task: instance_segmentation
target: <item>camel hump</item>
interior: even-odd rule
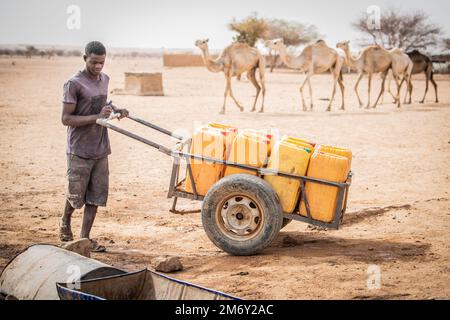
[[[232,52],[236,52],[237,50],[249,48],[249,47],[246,43],[238,42],[233,42],[233,43],[224,48],[220,55],[220,57],[224,57],[232,53]]]
[[[372,45],[366,48],[367,49],[369,49],[366,51],[378,52],[382,52],[386,51],[386,52],[388,51],[381,46],[377,44],[373,44],[375,45]]]
[[[391,52],[399,54],[404,53],[402,52],[404,51],[399,48],[395,48],[391,50]]]
[[[245,48],[250,48],[250,47],[247,43],[241,42],[236,42],[232,43],[229,47],[230,48],[240,48],[238,49]]]
[[[421,54],[418,50],[414,49],[416,50],[411,50],[413,51],[408,52],[408,54],[415,55],[421,55]]]
[[[322,46],[326,46],[326,42],[322,39],[320,39],[316,41],[316,45]]]

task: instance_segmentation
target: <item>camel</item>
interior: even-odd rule
[[[294,56],[288,52],[287,48],[284,43],[283,39],[266,40],[266,45],[268,48],[279,52],[280,58],[284,64],[293,69],[298,69],[302,72],[306,72],[307,74],[303,83],[300,87],[300,91],[302,100],[303,111],[307,110],[304,98],[303,91],[304,86],[308,83],[310,98],[310,110],[313,110],[313,99],[312,90],[310,82],[310,78],[315,74],[323,73],[329,70],[334,80],[332,93],[330,101],[326,111],[330,111],[332,103],[334,99],[336,90],[336,84],[338,83],[340,87],[342,99],[341,109],[345,111],[344,89],[342,69],[345,59],[344,55],[340,53],[336,50],[327,46],[323,40],[320,40],[313,44],[307,45],[299,56]]]
[[[433,85],[435,90],[435,102],[437,103],[439,102],[438,98],[437,85],[433,78],[434,75],[432,61],[428,56],[421,54],[418,50],[414,50],[407,53],[413,63],[413,67],[412,74],[425,73],[426,79],[426,84],[425,93],[420,103],[424,103],[428,90],[430,80]],[[409,94],[409,100],[411,101],[412,90],[413,90],[412,82],[410,82]]]
[[[370,108],[370,104],[371,82],[373,74],[380,73],[382,74],[382,83],[380,92],[376,101],[372,108],[376,108],[378,102],[384,91],[386,77],[392,65],[392,59],[391,55],[388,51],[377,45],[374,45],[363,48],[360,54],[356,59],[351,56],[349,45],[349,41],[337,43],[337,48],[342,49],[345,53],[347,65],[351,68],[359,70],[359,75],[354,88],[358,99],[360,108],[364,105],[363,104],[358,93],[358,86],[365,72],[368,76],[368,99],[366,109]]]
[[[390,86],[390,78],[388,84],[388,91],[394,99],[394,104],[396,101],[398,109],[400,106],[400,90],[402,85],[405,80],[407,84],[407,91],[412,89],[410,84],[413,67],[413,62],[408,55],[398,48],[393,48],[395,49],[389,50],[392,58],[392,74],[397,86],[397,95],[395,96],[392,94]],[[404,103],[411,104],[411,96],[408,103],[406,100],[408,92],[405,96]]]
[[[247,77],[256,89],[256,95],[253,106],[251,110],[253,113],[256,109],[256,105],[258,97],[262,89],[262,103],[260,113],[264,112],[265,84],[265,62],[264,58],[256,48],[251,47],[247,44],[237,42],[233,43],[224,49],[218,58],[214,60],[210,55],[208,44],[209,39],[197,40],[194,44],[202,51],[202,55],[205,65],[209,71],[216,73],[219,72],[223,72],[226,79],[226,85],[223,105],[220,114],[224,114],[228,94],[230,95],[241,112],[245,110],[236,99],[233,94],[231,87],[231,78],[239,76],[243,73],[247,71]],[[259,69],[260,82],[259,84],[256,78],[256,69]]]

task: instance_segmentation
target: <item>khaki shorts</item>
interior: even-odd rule
[[[97,206],[106,206],[108,196],[109,184],[109,179],[108,156],[100,159],[85,159],[68,153],[67,158],[67,172],[68,184],[66,198],[72,207],[76,209],[82,208],[84,204],[87,204]]]

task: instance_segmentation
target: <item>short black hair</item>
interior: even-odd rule
[[[87,44],[85,48],[85,55],[89,56],[91,54],[101,55],[105,55],[106,53],[106,49],[104,45],[101,42],[97,41],[92,41]]]

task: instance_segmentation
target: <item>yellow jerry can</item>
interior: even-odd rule
[[[351,171],[352,155],[352,151],[348,149],[344,148],[331,146],[323,145],[319,145],[317,148],[317,150],[322,152],[334,154],[346,157],[349,161],[349,166]]]
[[[282,141],[276,143],[269,160],[267,168],[278,171],[298,175],[305,176],[307,171],[308,165],[310,159],[311,153],[310,149],[304,148],[300,146]],[[294,211],[297,204],[301,188],[300,189],[301,180],[273,175],[265,175],[264,179],[273,187],[279,198],[282,206],[283,212],[287,213],[291,213]]]
[[[233,133],[213,128],[203,127],[195,130],[193,135],[190,153],[196,155],[213,158],[213,159],[226,160],[227,152],[231,145]],[[192,159],[190,160],[193,177],[195,183],[197,194],[204,196],[213,184],[223,177],[225,166],[224,164],[207,162],[203,160]],[[186,183],[185,190],[190,193],[193,193],[193,189],[192,182],[187,168],[186,177]]]
[[[316,143],[308,141],[308,140],[296,137],[285,135],[284,135],[281,140],[284,141],[293,142],[291,143],[303,145],[305,144],[315,149]]]
[[[268,148],[268,154],[270,157],[271,151],[276,141],[275,140],[274,136],[271,132],[270,130],[262,130],[248,129],[244,129],[239,132],[249,137],[253,137],[253,138],[265,140],[269,140]]]
[[[306,182],[305,193],[309,204],[311,216],[313,219],[329,223],[332,222],[336,215],[334,215],[337,203],[338,189],[339,188],[311,182]],[[338,155],[316,151],[311,157],[307,174],[308,177],[316,178],[336,182],[345,182],[349,172],[349,162],[348,158]],[[306,208],[303,199],[300,204],[300,215],[307,216]]]
[[[234,139],[227,161],[260,168],[267,162],[267,160],[270,148],[270,140],[266,138],[247,134],[244,132],[239,132]],[[253,175],[257,175],[256,171],[229,166],[226,167],[224,176],[240,173],[245,173]]]
[[[238,131],[238,128],[230,125],[218,123],[216,122],[209,122],[208,125],[208,127],[224,130],[236,132]]]

